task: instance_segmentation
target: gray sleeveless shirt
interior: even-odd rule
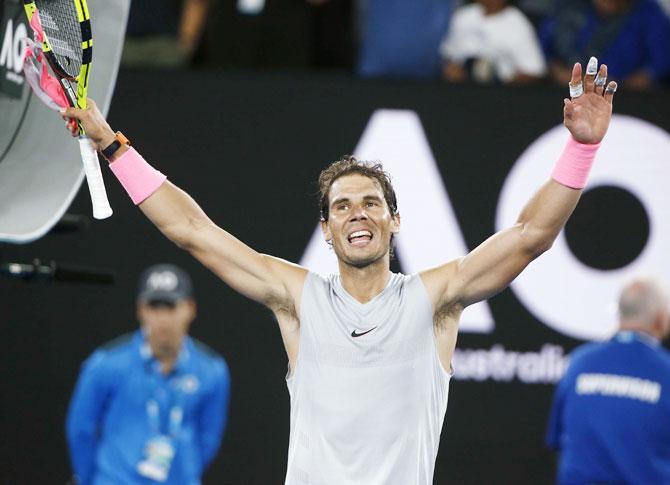
[[[309,272],[302,294],[300,312],[300,335],[298,357],[294,371],[287,379],[291,402],[290,437],[286,485],[427,485],[432,483],[436,455],[447,402],[450,376],[441,365],[436,349],[430,300],[419,275],[392,274],[386,288],[370,302],[361,304],[345,291],[337,274],[326,278]]]

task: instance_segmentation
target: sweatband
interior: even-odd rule
[[[155,192],[163,183],[167,178],[166,176],[151,166],[135,149],[131,147],[117,159],[109,165],[112,171],[123,187],[131,198],[134,204],[138,205]]]
[[[552,172],[552,178],[557,182],[565,186],[576,189],[581,189],[585,187],[589,173],[597,152],[601,144],[583,144],[578,142],[571,136],[570,136]]]

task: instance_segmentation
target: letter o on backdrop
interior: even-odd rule
[[[670,216],[666,213],[670,208],[670,135],[655,125],[633,117],[615,115],[596,159],[583,199],[587,198],[589,190],[609,187],[630,195],[646,213],[649,228],[647,237],[639,251],[621,267],[602,269],[576,257],[569,247],[564,231],[559,236],[551,250],[529,266],[511,285],[513,292],[531,313],[547,326],[565,335],[586,340],[607,338],[616,330],[617,320],[615,303],[622,287],[633,275],[646,274],[667,278],[670,273]],[[514,224],[522,207],[541,184],[547,180],[569,134],[562,125],[551,129],[530,145],[515,163],[502,188],[497,205],[496,226],[498,230]],[[608,234],[613,234],[605,242],[613,248],[625,246],[630,239],[640,239],[638,234],[632,234],[640,225],[616,213],[605,214],[606,208],[602,213],[614,222],[607,227]],[[593,227],[587,227],[588,233],[580,235],[581,242],[598,239],[601,235],[595,233],[594,228],[603,229],[597,224],[599,215],[593,214]]]

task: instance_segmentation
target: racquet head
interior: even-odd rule
[[[59,79],[70,105],[84,110],[87,106],[87,90],[92,58],[92,36],[90,19],[86,0],[23,0],[26,15],[38,41],[42,43],[43,54],[52,71]],[[78,122],[80,152],[92,201],[94,217],[100,219],[108,217],[113,213],[108,201],[96,152],[86,136],[82,125]]]
[[[92,35],[87,5],[85,0],[24,0],[24,6],[31,25],[42,45],[44,55],[52,71],[61,80],[67,96],[72,106],[85,109],[89,74],[92,57]]]

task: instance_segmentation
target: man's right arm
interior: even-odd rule
[[[276,313],[288,313],[294,315],[298,311],[295,307],[307,273],[305,269],[275,257],[258,253],[212,222],[194,200],[185,192],[166,180],[150,195],[139,204],[140,209],[157,227],[167,237],[181,247],[187,250],[231,287],[242,294],[269,307]],[[63,117],[72,117],[82,122],[87,134],[98,150],[105,148],[114,140],[115,135],[93,101],[89,99],[89,107],[85,110],[70,108],[63,111]],[[128,147],[124,146],[117,151],[111,162],[127,154]]]
[[[291,307],[306,276],[306,270],[289,262],[257,252],[212,222],[200,207],[188,194],[167,180],[158,190],[138,206],[164,235],[181,247],[189,252],[236,291],[277,311],[292,311]]]

